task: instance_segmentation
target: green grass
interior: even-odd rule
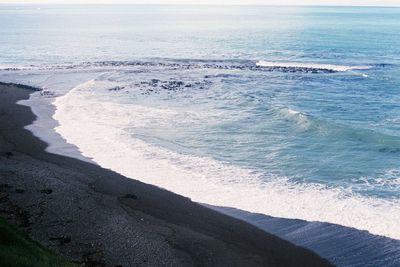
[[[5,267],[43,267],[51,266],[58,267],[72,267],[77,265],[69,263],[49,250],[32,240],[24,233],[16,227],[8,223],[2,218],[0,218],[0,266]]]

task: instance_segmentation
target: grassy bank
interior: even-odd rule
[[[16,227],[10,224],[2,218],[0,218],[0,266],[5,267],[17,266],[20,267],[28,267],[65,266],[71,267],[76,265],[67,262],[50,251],[44,248],[34,241],[30,239],[27,235]]]

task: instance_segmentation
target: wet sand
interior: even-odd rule
[[[35,116],[28,107],[15,104],[19,100],[28,98],[33,89],[0,83],[0,215],[24,228],[33,239],[59,253],[69,260],[79,263],[85,263],[89,266],[331,266],[328,262],[310,251],[292,244],[244,222],[222,214],[195,203],[186,198],[151,185],[145,184],[83,161],[45,152],[47,144],[32,135],[24,126],[31,124],[35,120]]]

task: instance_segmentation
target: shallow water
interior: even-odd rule
[[[160,186],[207,204],[230,207],[271,216],[334,223],[366,231],[400,240],[400,90],[400,8],[218,7],[115,6],[77,7],[0,6],[0,50],[0,80],[26,83],[44,88],[49,93],[33,96],[38,101],[53,101],[57,109],[54,116],[60,125],[55,129],[69,142],[77,146],[83,154],[101,165],[142,181]]]

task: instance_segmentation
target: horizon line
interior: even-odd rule
[[[372,7],[395,8],[400,8],[400,5],[396,6],[390,5],[363,5],[331,4],[234,4],[236,3],[230,4],[214,4],[210,3],[204,4],[194,4],[166,3],[125,3],[121,2],[113,3],[105,3],[107,2],[99,3],[72,3],[68,2],[64,3],[42,3],[38,2],[34,3],[26,3],[20,2],[16,3],[12,2],[0,2],[0,5],[27,5],[25,6],[34,5],[40,5],[57,6],[66,5],[70,6],[74,5],[87,6],[92,5],[90,6],[103,5],[118,5],[141,6],[222,6],[220,7],[229,6],[260,6],[283,7],[361,7],[359,8],[368,7]]]

